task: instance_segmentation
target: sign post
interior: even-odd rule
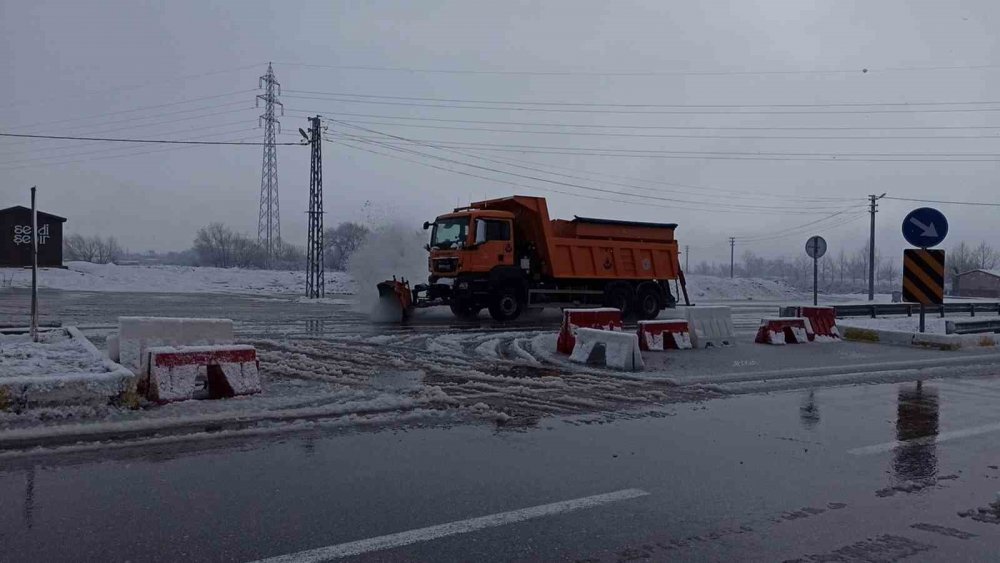
[[[818,305],[818,259],[824,255],[827,249],[827,242],[819,235],[810,237],[807,241],[806,246],[807,255],[813,259],[813,306]]]
[[[32,218],[32,285],[31,308],[31,321],[30,334],[33,342],[38,342],[37,276],[38,258],[37,212],[36,201],[36,187],[33,186],[30,191],[31,193]]]
[[[935,209],[926,207],[913,210],[903,219],[902,232],[907,242],[919,248],[904,250],[903,285],[902,297],[904,301],[920,303],[919,329],[921,333],[925,332],[925,316],[926,304],[943,305],[945,251],[941,249],[929,249],[943,241],[948,232],[948,221],[942,213]]]

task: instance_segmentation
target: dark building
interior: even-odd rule
[[[956,286],[956,293],[961,296],[995,298],[1000,298],[1000,270],[990,270],[978,269],[958,274]]]
[[[0,210],[0,266],[32,266],[32,210],[23,206],[15,206]],[[61,267],[63,262],[63,225],[65,218],[38,211],[38,266]]]

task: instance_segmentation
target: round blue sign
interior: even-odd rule
[[[924,207],[913,210],[904,218],[902,226],[902,233],[907,242],[916,247],[927,248],[940,244],[945,238],[948,232],[948,221],[941,212],[932,208]]]

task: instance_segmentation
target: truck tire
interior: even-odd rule
[[[608,307],[618,308],[621,312],[623,318],[627,318],[632,314],[634,309],[635,293],[630,285],[625,282],[613,282],[605,287],[604,305]]]
[[[660,289],[653,283],[644,283],[639,286],[635,302],[635,313],[638,318],[642,320],[650,320],[654,319],[658,316],[661,309]]]
[[[517,287],[510,285],[506,285],[501,287],[496,293],[489,305],[488,309],[491,316],[494,320],[502,322],[515,320],[523,312],[525,304]]]
[[[482,307],[472,305],[464,303],[451,303],[450,308],[455,317],[465,320],[471,320],[477,318],[481,311]]]

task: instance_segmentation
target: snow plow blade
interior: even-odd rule
[[[398,319],[403,322],[409,318],[413,308],[412,293],[409,284],[406,280],[399,281],[394,278],[376,284],[379,292],[379,317],[388,320]]]

